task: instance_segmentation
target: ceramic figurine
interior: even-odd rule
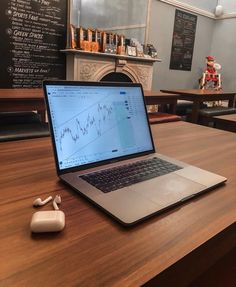
[[[207,66],[199,82],[200,82],[200,89],[214,89],[218,90],[222,89],[221,80],[221,74],[216,70],[219,70],[221,68],[220,64],[216,63],[215,62],[215,58],[212,56],[207,56],[206,59]]]

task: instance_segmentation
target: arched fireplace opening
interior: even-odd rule
[[[133,82],[126,74],[117,72],[112,72],[108,74],[103,77],[100,81],[113,82],[131,82],[131,83]]]

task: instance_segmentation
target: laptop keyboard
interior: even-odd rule
[[[120,166],[80,176],[81,178],[105,193],[113,191],[124,187],[160,176],[173,172],[177,170],[182,169],[182,167],[176,165],[161,159],[156,157],[149,159],[140,161],[133,163]]]

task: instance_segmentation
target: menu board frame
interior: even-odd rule
[[[66,47],[67,19],[67,0],[2,0],[0,15],[2,20],[0,30],[1,42],[0,51],[1,55],[0,76],[0,88],[36,88],[41,87],[43,79],[60,79],[64,80],[66,77],[66,56],[59,51]]]
[[[191,71],[193,54],[197,22],[197,16],[180,10],[176,9],[172,41],[172,47],[171,51],[170,64],[169,68],[172,70],[176,70]]]

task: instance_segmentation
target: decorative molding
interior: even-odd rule
[[[221,15],[223,16],[217,17],[216,18],[215,14],[199,8],[193,6],[176,0],[159,0],[157,1],[163,2],[170,5],[174,6],[178,8],[186,10],[190,12],[216,20],[222,20],[227,19],[236,18],[236,12],[228,13]]]
[[[220,17],[216,17],[217,20],[221,20],[226,19],[236,18],[236,12],[232,12],[234,13],[228,13],[224,14]]]
[[[152,84],[152,77],[153,71],[152,67],[144,65],[139,65],[141,64],[136,65],[132,65],[132,64],[128,67],[134,71],[138,79],[137,83],[138,82],[140,82],[142,84],[144,91],[146,88],[146,90],[150,89],[150,87]]]
[[[104,76],[113,72],[118,72],[122,73],[126,75],[130,78],[132,82],[140,82],[145,90],[150,90],[152,85],[152,81],[153,69],[154,62],[146,61],[145,62],[140,59],[125,58],[109,57],[105,57],[98,53],[92,56],[88,53],[71,53],[67,52],[67,80],[97,81],[100,81]]]
[[[201,15],[212,19],[216,19],[215,14],[199,8],[193,6],[176,0],[160,0],[158,1],[163,2],[176,7],[179,8]]]
[[[95,62],[87,63],[89,62],[84,62],[80,67],[80,79],[86,81],[87,81],[91,80],[94,76],[94,75],[98,68],[97,63]]]

